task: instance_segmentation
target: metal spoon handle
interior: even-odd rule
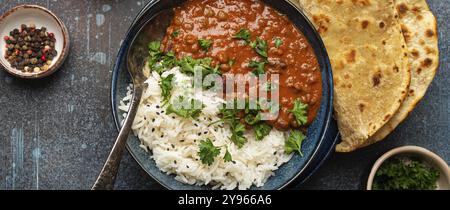
[[[142,90],[134,88],[134,95],[131,103],[130,108],[124,123],[120,131],[115,143],[101,172],[91,190],[114,190],[114,185],[120,164],[125,147],[135,116],[137,112],[139,103],[142,95]]]

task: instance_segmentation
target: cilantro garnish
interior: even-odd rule
[[[262,140],[268,135],[269,135],[272,129],[273,128],[269,125],[265,123],[259,123],[255,125],[254,124],[253,130],[254,128],[255,135],[257,140]]]
[[[199,153],[198,153],[203,164],[211,165],[214,163],[214,159],[220,154],[220,148],[214,146],[212,141],[209,139],[205,139],[207,140],[202,140],[200,143],[200,149]]]
[[[385,162],[379,169],[376,174],[374,181],[373,189],[376,190],[433,190],[437,188],[436,183],[440,176],[440,172],[433,168],[426,165],[419,161],[407,159],[394,158]]]
[[[173,101],[179,105],[177,106],[172,105],[174,104],[170,104],[166,110],[168,116],[170,114],[175,114],[179,116],[187,119],[188,118],[197,119],[204,107],[203,103],[201,106],[203,108],[198,109],[194,106],[197,104],[202,103],[198,101],[193,99],[192,98],[189,102],[189,107],[187,108],[186,109],[183,105],[184,101],[184,97],[183,96],[179,96],[176,101]]]
[[[287,154],[291,154],[293,152],[298,152],[302,157],[303,155],[303,154],[301,150],[303,141],[306,137],[305,136],[302,132],[294,130],[294,132],[293,130],[285,143],[285,151]]]
[[[283,43],[283,42],[279,37],[275,37],[277,38],[274,38],[274,43],[276,48],[279,48]]]
[[[231,140],[234,144],[236,144],[238,148],[242,148],[247,141],[248,140],[244,137],[244,133],[246,130],[245,125],[241,123],[238,121],[234,121],[231,125],[231,129],[232,133]]]
[[[249,44],[250,38],[250,31],[247,29],[240,29],[240,31],[232,37],[235,39],[238,39],[245,40],[247,44],[248,42]]]
[[[266,59],[268,58],[267,47],[268,49],[267,42],[259,37],[257,37],[256,41],[250,43],[250,46],[255,49],[256,52],[261,56]]]
[[[200,46],[204,51],[208,51],[211,46],[212,46],[212,42],[211,40],[203,39],[199,39],[198,42]]]
[[[161,79],[161,81],[159,85],[161,89],[161,95],[163,98],[163,103],[166,104],[168,103],[171,97],[171,92],[173,88],[172,82],[175,75],[173,74],[171,74],[166,77]]]
[[[299,125],[304,125],[307,123],[308,119],[307,112],[308,106],[307,104],[303,104],[299,99],[296,99],[294,103],[294,107],[291,111],[290,109],[289,112],[293,113]]]
[[[177,37],[180,33],[180,32],[181,31],[177,30],[173,32],[172,31],[171,37],[173,38]]]
[[[250,61],[249,66],[249,67],[254,69],[253,74],[258,75],[265,74],[265,68],[264,70],[266,62],[262,61]]]
[[[231,154],[228,149],[227,147],[226,150],[225,154],[223,158],[225,162],[229,162],[233,161]]]

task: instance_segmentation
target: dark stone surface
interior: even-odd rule
[[[32,1],[0,0],[0,14],[21,3],[32,3],[45,6],[56,13],[66,24],[70,32],[72,44],[70,54],[62,69],[51,77],[38,81],[26,81],[14,78],[0,70],[0,189],[89,189],[96,178],[108,154],[117,133],[114,126],[110,108],[109,95],[111,66],[124,34],[135,15],[147,1],[75,0],[36,0]],[[379,156],[392,148],[405,145],[416,145],[425,147],[435,152],[450,163],[450,118],[450,74],[448,70],[450,62],[450,26],[447,22],[450,17],[450,0],[429,0],[430,6],[437,16],[439,23],[441,62],[440,70],[427,95],[407,120],[384,142],[350,154],[334,154],[305,185],[296,187],[300,189],[363,189],[370,167]],[[161,189],[137,164],[127,153],[122,163],[117,185],[117,189]]]

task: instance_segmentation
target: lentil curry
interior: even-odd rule
[[[258,0],[188,0],[182,5],[174,9],[174,17],[162,42],[162,49],[166,52],[173,52],[178,59],[187,56],[197,59],[210,57],[214,66],[218,65],[222,74],[245,74],[256,71],[260,74],[278,74],[280,79],[279,89],[280,99],[280,111],[277,119],[268,123],[280,130],[284,130],[301,127],[291,111],[297,100],[308,107],[306,115],[308,119],[301,125],[306,125],[312,122],[316,115],[320,106],[322,90],[321,74],[317,59],[311,46],[301,32],[290,22],[288,18],[262,2]]]

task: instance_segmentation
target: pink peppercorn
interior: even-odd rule
[[[46,57],[43,55],[42,54],[41,59],[42,61],[46,61]]]

